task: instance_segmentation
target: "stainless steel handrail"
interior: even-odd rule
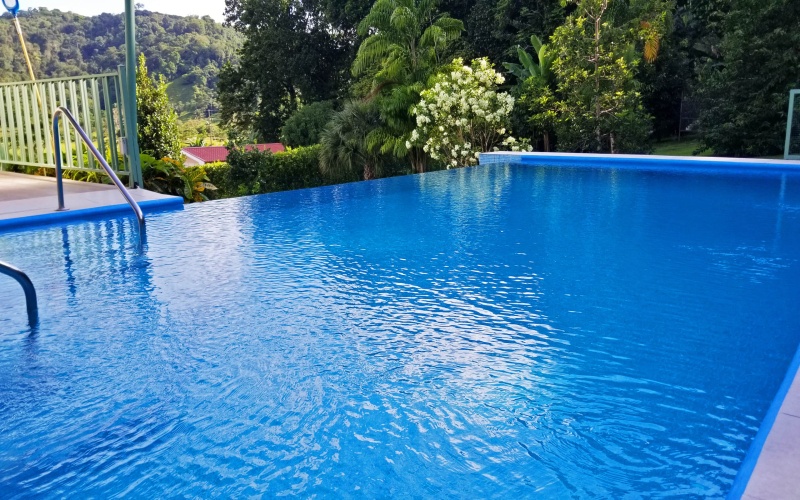
[[[58,211],[62,211],[67,210],[64,205],[62,169],[61,143],[59,133],[59,118],[61,115],[65,116],[75,129],[91,152],[115,184],[133,210],[138,220],[140,241],[143,237],[143,233],[145,224],[144,214],[138,204],[132,197],[113,170],[71,113],[66,107],[61,106],[57,108],[53,114],[53,128],[54,146],[56,166],[56,174],[58,197]]]
[[[0,273],[8,276],[16,280],[22,287],[25,294],[29,325],[34,328],[38,322],[38,309],[36,293],[32,282],[26,274],[20,270],[0,260]]]

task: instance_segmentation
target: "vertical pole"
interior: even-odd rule
[[[15,26],[21,45],[31,81],[35,83],[36,81],[31,62],[29,57],[24,39],[19,21],[15,13],[13,18]],[[37,88],[35,88],[38,101],[40,105],[42,101]]]
[[[57,211],[63,211],[67,210],[64,203],[62,170],[62,163],[61,144],[59,130],[59,119],[62,113],[61,108],[57,108],[54,112],[52,121],[53,137],[55,138],[54,145],[54,152],[56,168],[57,195],[58,199],[58,207]],[[68,156],[71,155],[68,151]]]
[[[126,93],[125,106],[125,114],[128,156],[130,161],[130,182],[136,187],[142,187],[143,183],[140,158],[139,153],[137,119],[136,84],[136,73],[135,16],[134,0],[125,0],[125,28],[126,50],[126,78],[123,84]]]
[[[793,123],[794,104],[795,96],[800,90],[791,90],[789,98],[789,104],[787,116],[787,123],[785,139],[784,158],[786,160],[790,159],[791,131]]]

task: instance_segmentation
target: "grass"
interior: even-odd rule
[[[184,75],[167,84],[167,94],[170,102],[177,108],[182,108],[187,104],[191,103],[193,99],[195,86],[187,81],[187,75]],[[186,110],[179,113],[179,120],[187,120],[193,118],[194,113],[193,110]]]
[[[672,139],[669,140],[659,141],[654,146],[653,154],[657,155],[680,156],[711,156],[712,152],[707,149],[695,155],[694,153],[702,146],[699,141],[695,139],[685,139],[680,141]]]
[[[675,139],[669,139],[656,142],[654,146],[653,155],[681,156],[712,156],[713,152],[708,148],[695,155],[694,153],[701,147],[700,141],[690,138],[679,141]],[[757,158],[764,159],[783,159],[782,155],[764,156]]]

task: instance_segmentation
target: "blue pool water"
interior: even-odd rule
[[[146,251],[137,253],[134,226],[127,217],[0,234],[0,258],[28,271],[39,291],[41,326],[30,333],[19,286],[0,278],[0,493],[5,498],[36,496],[242,497],[286,495],[334,497],[531,497],[559,498],[724,497],[800,341],[800,176],[693,175],[667,172],[509,165],[482,167],[192,205],[181,211],[149,215]]]

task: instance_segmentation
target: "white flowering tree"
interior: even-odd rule
[[[411,109],[416,118],[416,125],[407,144],[409,148],[413,145],[422,145],[424,150],[434,159],[444,162],[448,168],[477,164],[479,152],[497,150],[499,146],[505,146],[513,150],[519,150],[521,146],[508,134],[509,120],[515,99],[506,92],[497,92],[497,87],[504,82],[504,77],[494,70],[486,58],[474,59],[469,66],[464,65],[463,59],[457,58],[434,77],[427,88],[421,92],[421,101]]]

